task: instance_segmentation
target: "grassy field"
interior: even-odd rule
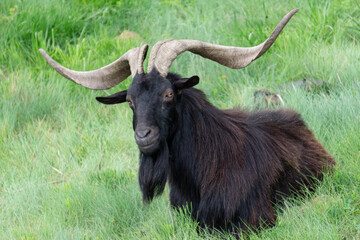
[[[195,223],[186,215],[169,210],[167,191],[149,206],[143,207],[137,180],[138,152],[133,136],[130,110],[127,105],[105,106],[98,103],[94,97],[114,93],[130,85],[130,79],[108,91],[95,91],[83,88],[61,77],[48,65],[38,52],[38,48],[43,48],[59,62],[76,70],[91,70],[112,62],[129,49],[147,43],[151,46],[159,40],[170,38],[181,39],[188,38],[227,45],[253,46],[265,40],[282,17],[293,8],[300,9],[268,52],[245,69],[233,70],[189,53],[182,54],[174,63],[171,70],[184,76],[199,75],[201,83],[196,87],[207,93],[211,102],[222,108],[238,106],[248,109],[254,108],[253,92],[262,87],[281,94],[286,106],[298,110],[318,138],[338,162],[333,174],[327,176],[315,193],[297,203],[287,203],[279,212],[277,225],[258,234],[251,234],[249,239],[360,239],[360,2],[352,0],[269,0],[265,1],[235,0],[216,1],[174,0],[147,1],[143,0],[76,0],[72,1],[58,0],[1,0],[0,5],[0,211],[0,239],[198,239],[231,238],[228,234],[211,235],[205,231],[197,232]],[[311,92],[300,89],[280,88],[283,84],[304,78],[313,78],[327,82],[328,89]],[[117,38],[125,30],[135,31],[140,36],[132,39]]]

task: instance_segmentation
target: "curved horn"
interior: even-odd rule
[[[143,66],[143,62],[145,58],[148,49],[148,45],[144,45],[141,47],[135,48],[128,51],[124,54],[118,59],[112,63],[96,70],[88,71],[75,71],[67,68],[61,65],[51,58],[43,49],[39,49],[39,51],[49,64],[59,73],[66,78],[87,88],[92,89],[100,90],[107,89],[111,88],[118,84],[125,79],[131,74],[133,78],[137,73],[140,74],[144,73]]]
[[[165,77],[167,74],[173,61],[175,60],[177,56],[186,51],[189,51],[193,53],[217,62],[225,66],[235,69],[243,68],[262,55],[270,48],[282,30],[291,18],[299,9],[294,9],[284,16],[284,17],[276,27],[268,39],[259,45],[252,47],[239,47],[225,46],[194,40],[170,40],[160,41],[156,43],[151,51],[149,60],[148,71],[149,72],[155,68],[158,70],[161,76]]]

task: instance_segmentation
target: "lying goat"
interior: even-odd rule
[[[127,101],[133,112],[133,126],[135,133],[135,139],[140,151],[139,181],[144,202],[150,202],[154,196],[161,194],[168,180],[170,187],[170,204],[177,208],[189,208],[193,217],[200,225],[237,231],[237,229],[256,228],[263,224],[270,226],[274,225],[276,219],[275,204],[283,202],[283,197],[301,190],[304,186],[311,187],[323,177],[322,169],[328,169],[335,164],[334,160],[325,150],[306,126],[299,114],[291,110],[269,110],[252,113],[239,110],[221,110],[213,106],[202,91],[193,88],[199,81],[199,77],[182,78],[177,74],[168,73],[170,66],[179,54],[189,51],[231,68],[243,68],[262,55],[273,43],[283,28],[297,10],[293,10],[285,16],[268,39],[258,46],[246,48],[222,46],[193,40],[169,40],[158,42],[151,51],[147,74],[143,70],[143,62],[146,56],[148,45],[130,50],[113,63],[97,70],[86,72],[79,72],[67,69],[53,60],[41,49],[40,51],[52,67],[65,77],[90,89],[109,89],[132,74],[133,81],[129,89],[106,97],[98,97],[97,100],[105,104],[115,104]]]

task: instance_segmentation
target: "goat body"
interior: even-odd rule
[[[188,207],[194,217],[203,225],[213,226],[217,228],[227,228],[233,226],[245,229],[247,225],[255,228],[260,226],[262,222],[266,225],[270,226],[274,225],[276,218],[274,204],[281,203],[283,196],[289,195],[291,191],[297,192],[306,186],[312,188],[317,179],[321,180],[323,176],[322,171],[335,163],[334,159],[328,154],[306,126],[299,114],[291,110],[267,110],[250,113],[238,110],[220,110],[210,104],[202,92],[192,88],[184,91],[177,106],[178,120],[172,124],[175,128],[173,136],[168,139],[169,153],[169,165],[170,203],[176,207]]]
[[[140,152],[139,181],[145,203],[150,202],[154,196],[161,194],[168,180],[170,187],[170,204],[176,208],[189,209],[193,218],[197,220],[201,226],[209,226],[219,229],[226,229],[236,232],[238,228],[245,230],[249,227],[255,229],[261,226],[274,226],[276,218],[275,205],[282,203],[284,198],[293,192],[299,195],[305,188],[313,189],[316,182],[323,179],[323,171],[331,168],[336,162],[325,150],[307,127],[298,113],[287,109],[258,111],[251,113],[239,110],[220,110],[208,102],[204,93],[192,87],[198,83],[199,77],[182,78],[178,75],[169,73],[165,79],[155,71],[144,75],[137,75],[128,90],[103,98],[97,98],[101,103],[110,104],[122,102],[127,98],[134,114],[133,121],[135,136]]]

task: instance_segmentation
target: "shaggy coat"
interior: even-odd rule
[[[276,218],[274,204],[282,200],[282,196],[289,195],[290,191],[299,191],[304,185],[310,187],[315,183],[315,179],[321,180],[323,176],[322,172],[323,168],[335,163],[334,159],[328,154],[306,126],[299,114],[291,110],[268,110],[251,113],[238,110],[219,110],[208,102],[205,96],[201,91],[194,89],[188,89],[183,92],[181,99],[176,109],[179,117],[178,121],[174,122],[174,136],[167,141],[170,148],[169,170],[170,200],[173,206],[183,206],[191,204],[191,210],[194,216],[204,225],[211,225],[217,228],[226,228],[232,223],[244,229],[246,224],[253,227],[258,227],[262,222],[270,226],[274,225]]]
[[[117,103],[125,100],[125,94],[134,113],[133,124],[140,151],[140,161],[139,180],[144,202],[150,202],[154,196],[161,194],[167,181],[170,186],[170,203],[176,208],[189,209],[193,218],[197,220],[201,226],[207,226],[235,231],[239,228],[245,230],[249,228],[256,229],[261,226],[274,226],[276,219],[275,205],[283,203],[283,198],[293,192],[298,194],[305,188],[312,189],[315,183],[323,178],[323,170],[328,170],[336,161],[329,155],[307,127],[298,113],[288,109],[248,112],[235,109],[221,110],[213,106],[207,99],[203,92],[191,87],[198,83],[198,76],[183,80],[179,75],[169,74],[165,80],[154,72],[146,75],[136,76],[128,91],[97,99],[104,103]],[[152,149],[141,147],[148,145],[140,142],[141,138],[154,133]],[[171,100],[165,96],[171,90]],[[148,129],[142,126],[156,126]]]

